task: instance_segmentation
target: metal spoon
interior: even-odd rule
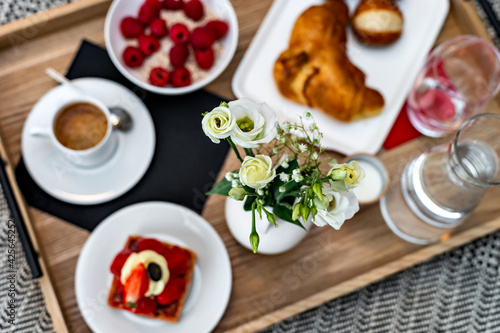
[[[125,132],[131,129],[133,122],[131,117],[129,113],[123,109],[119,107],[110,107],[109,110],[111,115],[110,119],[113,127],[121,131]]]
[[[110,118],[113,127],[121,131],[125,132],[131,129],[133,122],[132,118],[128,112],[123,109],[119,107],[110,107],[109,110],[111,115]],[[48,75],[56,81],[63,85],[70,87],[76,90],[80,93],[85,94],[85,93],[73,85],[72,82],[63,75],[52,68],[48,67],[45,71],[47,75]]]

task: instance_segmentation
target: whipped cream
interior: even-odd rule
[[[136,266],[141,263],[147,268],[150,263],[156,263],[160,268],[162,273],[160,280],[154,281],[149,278],[149,286],[147,291],[145,295],[147,297],[159,295],[163,290],[168,282],[170,274],[167,262],[165,258],[161,255],[154,251],[150,250],[145,250],[138,253],[132,253],[127,259],[121,271],[120,280],[124,286],[126,282],[131,273]]]

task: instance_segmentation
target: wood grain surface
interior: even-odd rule
[[[299,246],[287,253],[277,256],[254,255],[236,243],[229,233],[224,216],[225,198],[217,196],[210,197],[202,214],[215,228],[228,248],[233,270],[233,289],[229,306],[216,331],[251,332],[361,287],[374,281],[423,261],[454,247],[500,229],[500,208],[497,200],[500,190],[490,190],[471,218],[446,242],[426,247],[409,244],[392,234],[382,219],[378,205],[365,207],[339,231],[329,228],[314,228]],[[14,162],[19,161],[21,132],[26,116],[35,102],[56,84],[42,72],[50,66],[61,72],[65,72],[83,38],[104,46],[103,26],[105,14],[100,14],[65,26],[50,33],[42,29],[39,35],[12,43],[0,51],[0,126],[9,154]],[[79,253],[89,234],[84,230],[35,209],[30,209],[35,228],[70,332],[89,332],[78,310],[74,290],[74,272]],[[230,99],[234,98],[231,89],[231,78],[244,53],[271,4],[272,0],[232,0],[240,23],[240,39],[235,57],[225,72],[206,89]],[[393,175],[397,175],[406,163],[421,152],[448,139],[431,139],[422,137],[379,155]],[[453,10],[448,17],[437,42],[442,42],[471,28],[459,26]],[[236,158],[230,152],[220,175],[239,166]],[[487,109],[498,114],[499,107],[495,101]]]

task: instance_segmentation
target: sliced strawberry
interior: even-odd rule
[[[149,280],[145,266],[141,262],[133,269],[125,284],[125,296],[124,301],[127,306],[134,309],[137,305],[137,301],[144,296],[147,291],[149,287]]]
[[[186,289],[186,283],[184,279],[176,277],[171,277],[168,282],[161,294],[157,296],[157,300],[158,304],[162,305],[166,305],[177,300],[181,298],[184,293]]]
[[[190,258],[189,254],[181,248],[177,246],[173,246],[162,253],[167,261],[168,268],[171,276],[179,276],[187,273],[188,267]]]
[[[155,239],[151,238],[140,238],[137,242],[137,249],[140,253],[140,251],[148,250],[152,250],[156,252],[161,254],[162,252],[166,250],[166,246],[164,245],[159,241]]]
[[[124,249],[116,255],[110,267],[110,271],[116,276],[120,276],[122,268],[129,256],[133,251],[129,249]]]
[[[135,313],[144,314],[152,314],[156,308],[157,304],[155,300],[151,298],[143,297],[137,301],[137,305],[135,309]]]

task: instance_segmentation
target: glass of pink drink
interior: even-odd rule
[[[464,120],[480,112],[484,107],[498,91],[500,87],[500,53],[492,44],[476,36],[464,35],[449,40],[438,46],[429,56],[423,68],[420,72],[408,97],[407,109],[410,121],[416,129],[426,136],[440,137],[458,129]]]

